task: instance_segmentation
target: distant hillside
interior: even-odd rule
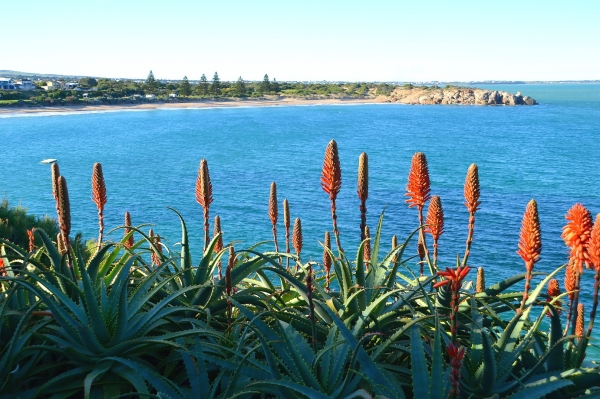
[[[59,79],[72,80],[79,79],[83,77],[89,77],[85,75],[71,75],[51,74],[47,74],[26,72],[9,70],[0,70],[0,77],[6,77],[10,78],[19,77],[25,77],[33,79]]]

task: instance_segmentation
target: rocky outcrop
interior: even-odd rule
[[[522,96],[520,92],[513,94],[507,92],[473,88],[457,87],[439,88],[397,87],[386,99],[382,98],[380,100],[386,102],[409,104],[456,104],[479,105],[535,105],[538,103],[534,99],[528,96]]]

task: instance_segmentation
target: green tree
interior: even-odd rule
[[[97,86],[98,83],[96,79],[88,77],[84,78],[80,78],[78,82],[80,87],[83,88],[89,88]]]
[[[278,93],[280,92],[280,86],[278,81],[274,78],[271,84],[271,91],[275,91],[273,92]]]
[[[209,85],[206,77],[205,74],[202,74],[199,85],[201,93],[201,94],[205,96],[208,95],[209,89]]]
[[[146,80],[146,90],[152,93],[152,92],[156,91],[157,87],[158,87],[158,83],[155,78],[153,73],[151,69]]]
[[[186,97],[190,95],[191,93],[191,86],[188,80],[187,76],[184,76],[182,83],[180,85],[179,89],[180,95]]]
[[[217,72],[215,72],[215,73],[212,80],[211,91],[214,95],[219,95],[221,91],[220,90],[220,86],[221,86],[219,77]]]
[[[269,93],[271,90],[271,83],[270,85],[268,74],[265,74],[262,82],[260,86],[260,91],[264,93]]]
[[[237,96],[245,96],[246,92],[246,86],[244,81],[240,75],[235,85],[235,92]]]

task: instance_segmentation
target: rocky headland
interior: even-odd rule
[[[377,99],[382,102],[408,104],[454,104],[477,105],[537,105],[537,102],[532,98],[528,96],[522,96],[520,92],[513,94],[502,91],[463,87],[448,87],[444,88],[430,87],[409,87],[405,86],[396,88],[387,96],[381,96]]]

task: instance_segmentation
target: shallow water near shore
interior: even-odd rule
[[[358,157],[363,150],[369,154],[370,175],[368,223],[374,233],[380,213],[385,208],[382,236],[382,252],[390,250],[391,235],[397,234],[400,242],[417,226],[416,210],[406,208],[404,192],[412,153],[422,150],[428,157],[433,194],[441,196],[446,218],[446,232],[439,241],[441,266],[454,266],[456,255],[464,252],[468,214],[462,202],[464,177],[471,162],[479,166],[482,206],[476,217],[475,237],[469,264],[485,268],[488,285],[525,270],[516,252],[521,220],[527,202],[534,197],[538,203],[543,233],[542,260],[535,266],[538,271],[550,271],[566,262],[567,250],[560,236],[566,211],[576,202],[582,202],[595,215],[600,212],[600,85],[491,85],[484,88],[517,92],[534,97],[541,105],[510,107],[458,106],[410,106],[387,104],[233,108],[159,110],[62,115],[55,117],[13,117],[0,119],[0,194],[6,196],[12,205],[22,204],[34,215],[54,214],[49,165],[40,164],[41,159],[56,158],[68,182],[71,199],[73,232],[82,231],[87,239],[97,236],[96,208],[91,199],[91,174],[93,162],[102,162],[109,199],[105,210],[107,231],[122,224],[124,211],[131,212],[134,225],[148,223],[173,246],[180,238],[180,224],[169,205],[182,213],[190,230],[192,254],[197,263],[203,238],[201,207],[195,202],[194,187],[200,158],[208,159],[214,198],[210,217],[220,214],[225,241],[237,240],[237,249],[273,239],[267,209],[270,182],[277,181],[279,202],[289,199],[292,218],[301,217],[304,233],[303,260],[321,260],[321,242],[325,231],[331,229],[328,196],[321,190],[319,181],[325,146],[333,137],[338,143],[344,178],[337,206],[342,244],[352,260],[359,241],[360,216],[356,188]],[[594,275],[588,269],[583,275],[583,300],[589,313]],[[279,244],[283,245],[284,231],[281,218],[278,227]],[[108,239],[120,239],[122,231],[115,231]],[[408,251],[410,255],[417,252],[413,244]],[[562,287],[563,273],[558,277]],[[273,248],[270,242],[263,249]]]

